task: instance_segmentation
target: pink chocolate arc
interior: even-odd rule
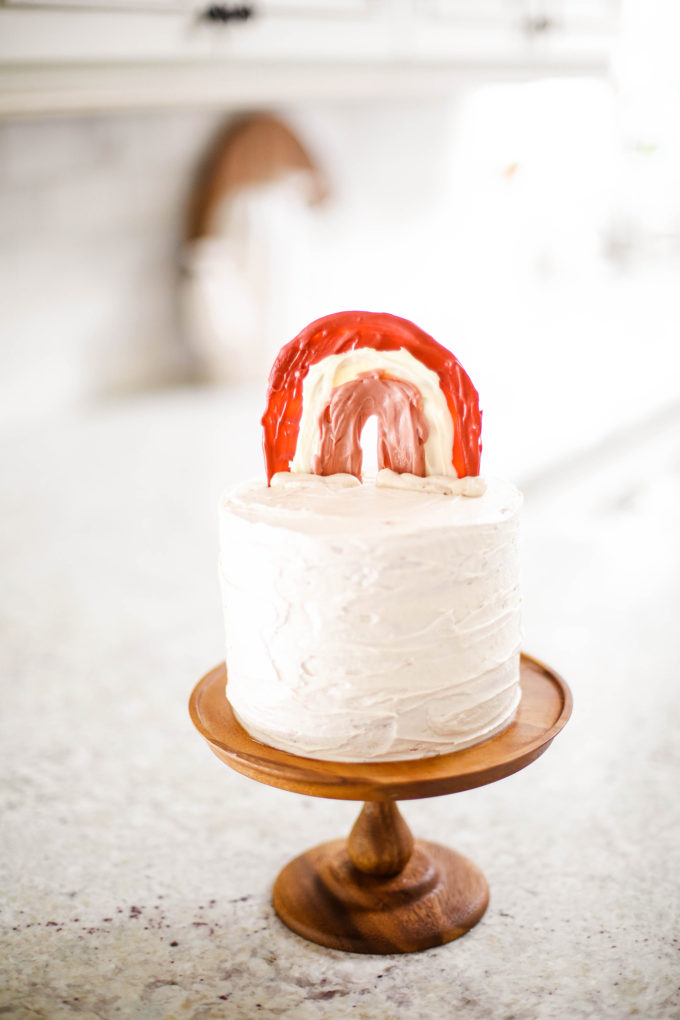
[[[420,394],[416,386],[406,381],[390,378],[378,372],[366,372],[354,379],[334,388],[329,401],[320,418],[320,446],[312,465],[313,473],[324,475],[346,473],[361,477],[362,463],[361,432],[367,420],[375,414],[378,424],[378,469],[388,468],[400,473],[407,472],[421,476],[426,475],[425,445],[428,435]]]
[[[279,353],[270,376],[266,408],[262,421],[264,433],[263,442],[269,482],[275,473],[289,471],[296,452],[303,406],[303,385],[310,367],[330,356],[367,348],[383,352],[405,350],[437,375],[453,424],[452,465],[458,477],[478,474],[481,450],[481,414],[476,390],[459,362],[449,351],[408,320],[386,313],[346,311],[328,315],[311,323]]]

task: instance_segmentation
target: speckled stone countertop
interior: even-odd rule
[[[486,1018],[680,1017],[680,932],[678,922],[680,859],[680,627],[680,427],[671,421],[639,451],[622,450],[527,486],[523,543],[526,648],[558,669],[573,687],[574,717],[544,757],[513,777],[469,793],[406,804],[402,810],[415,834],[451,845],[476,860],[490,881],[492,903],[480,924],[458,942],[413,956],[364,957],[328,951],[299,939],[278,921],[269,902],[273,879],[286,860],[312,845],[348,832],[359,805],[305,798],[253,783],[220,764],[192,728],[185,706],[193,684],[224,655],[216,565],[216,498],[222,483],[257,471],[259,439],[246,398],[188,392],[135,401],[11,438],[2,447],[2,782],[0,1015],[11,1017],[231,1018],[290,1017],[296,1020]],[[637,479],[631,463],[646,466]]]

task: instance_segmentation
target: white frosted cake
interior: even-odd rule
[[[449,753],[487,739],[509,724],[519,704],[520,618],[518,524],[521,495],[509,482],[479,477],[480,423],[476,392],[454,357],[407,321],[373,313],[341,313],[314,323],[282,351],[272,373],[267,411],[264,417],[268,480],[239,484],[227,493],[220,507],[220,570],[225,616],[229,701],[238,720],[252,736],[269,745],[304,756],[334,761],[390,761]],[[369,414],[378,416],[378,476],[362,479],[359,434]],[[380,345],[388,349],[387,369],[380,369]],[[409,371],[399,375],[400,351]],[[424,396],[434,385],[442,397]],[[420,362],[416,374],[409,363],[414,357]],[[318,367],[326,362],[323,387]],[[436,453],[448,447],[448,460]]]
[[[331,476],[300,484],[268,487],[265,483],[242,484],[228,494],[221,506],[222,582],[227,629],[228,697],[239,720],[251,735],[273,746],[310,757],[342,761],[414,758],[457,750],[490,736],[509,723],[518,705],[520,618],[517,527],[521,497],[512,485],[490,478],[485,494],[473,498],[378,487],[372,482],[339,488]]]

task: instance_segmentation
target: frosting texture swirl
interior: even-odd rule
[[[239,720],[252,735],[273,746],[310,757],[341,761],[404,759],[444,753],[476,743],[509,724],[519,700],[520,597],[519,593],[518,520],[521,496],[511,484],[487,478],[485,491],[463,494],[360,484],[350,475],[291,479],[281,474],[270,488],[263,481],[239,485],[226,494],[220,509],[221,578],[227,633],[228,696]]]

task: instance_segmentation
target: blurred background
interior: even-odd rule
[[[63,412],[145,391],[191,383],[253,384],[261,394],[274,353],[308,321],[333,309],[384,309],[411,318],[457,354],[479,389],[485,414],[485,467],[511,474],[541,467],[673,407],[678,398],[677,268],[680,263],[680,73],[675,55],[679,24],[674,4],[636,0],[284,0],[203,8],[186,0],[51,0],[36,7],[24,0],[0,8],[1,301],[4,339],[0,347],[0,407],[4,426],[14,428]]]
[[[364,1017],[451,1017],[679,1016],[677,971],[680,726],[680,74],[680,14],[674,0],[265,0],[225,5],[196,0],[0,0],[0,642],[4,824],[0,868],[9,894],[0,919],[0,958],[6,963],[0,1011],[15,1016],[244,1017],[289,1015],[302,1020],[335,1017],[328,990]],[[219,765],[190,727],[185,704],[193,683],[225,654],[216,562],[218,498],[228,482],[263,473],[260,427],[268,371],[277,350],[316,316],[347,308],[388,311],[411,319],[456,354],[479,391],[484,414],[482,471],[513,479],[525,492],[522,553],[525,647],[562,672],[575,692],[575,715],[548,755],[515,777],[468,794],[407,805],[414,830],[472,855],[490,878],[493,910],[460,945],[397,962],[326,957],[283,930],[272,913],[268,889],[279,866],[308,846],[349,830],[357,806],[304,799],[249,782]]]

